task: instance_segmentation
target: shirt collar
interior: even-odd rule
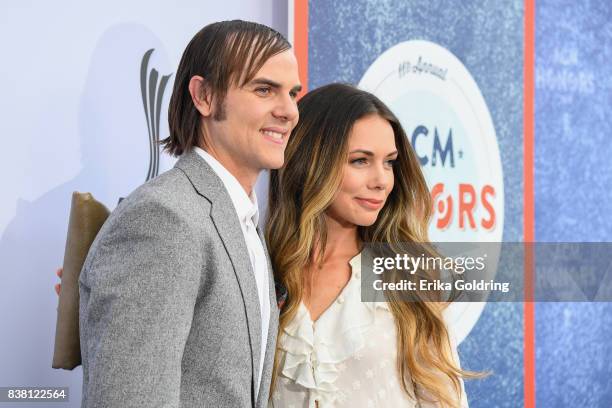
[[[194,147],[194,151],[205,160],[221,180],[229,195],[236,210],[239,220],[244,223],[247,219],[252,219],[254,225],[257,227],[259,216],[257,199],[254,187],[250,197],[247,194],[243,187],[233,175],[216,159],[204,150],[198,147]]]

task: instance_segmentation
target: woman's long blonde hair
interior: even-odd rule
[[[284,329],[295,316],[304,293],[304,272],[312,261],[315,245],[320,249],[318,256],[322,258],[327,238],[325,212],[332,202],[342,180],[342,170],[348,158],[348,141],[351,130],[356,121],[369,115],[378,115],[387,120],[393,129],[398,156],[394,169],[394,186],[375,223],[367,227],[358,227],[359,237],[363,243],[428,243],[428,226],[431,214],[431,198],[417,158],[398,119],[378,98],[369,93],[344,84],[330,84],[310,92],[299,101],[300,121],[293,131],[285,152],[285,167],[271,172],[269,195],[269,217],[266,234],[276,279],[287,288],[288,298],[281,312],[279,326],[279,343]],[[461,392],[460,379],[478,377],[477,373],[461,370],[453,359],[448,332],[442,317],[443,303],[406,301],[388,296],[387,300],[396,324],[397,342],[397,367],[404,391],[414,398],[436,401],[442,407],[455,407],[460,404]],[[280,370],[277,351],[274,366],[272,380],[274,386]]]

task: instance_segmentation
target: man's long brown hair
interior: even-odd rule
[[[281,313],[279,327],[279,344],[284,330],[295,316],[304,294],[305,287],[304,273],[311,262],[316,247],[324,252],[326,237],[325,214],[341,184],[343,168],[348,159],[348,141],[351,130],[356,121],[369,115],[377,115],[388,121],[394,132],[398,155],[394,170],[394,186],[375,223],[367,227],[358,227],[359,237],[363,243],[428,243],[428,226],[431,214],[431,198],[417,158],[398,119],[376,96],[348,85],[331,84],[310,92],[299,101],[300,120],[289,140],[285,153],[285,165],[281,170],[271,170],[269,197],[269,220],[266,233],[276,279],[283,283],[288,291],[288,298]],[[455,407],[460,404],[461,392],[460,378],[478,377],[476,373],[461,370],[453,359],[449,336],[442,314],[444,304],[436,302],[416,302],[387,297],[390,310],[394,317],[397,337],[397,369],[404,391],[414,398],[435,401],[442,407]],[[280,369],[277,351],[273,372],[273,388]]]
[[[195,35],[185,49],[178,68],[169,107],[168,116],[170,136],[160,142],[171,155],[179,156],[201,142],[200,115],[193,103],[189,90],[189,82],[193,76],[200,76],[204,78],[206,88],[215,101],[215,120],[224,120],[224,109],[223,102],[230,85],[242,86],[250,81],[269,58],[291,48],[289,42],[276,30],[261,24],[239,20],[212,23],[206,26]]]

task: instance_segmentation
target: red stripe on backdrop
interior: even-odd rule
[[[524,229],[525,255],[524,275],[525,281],[524,324],[524,404],[525,408],[536,408],[535,347],[535,310],[533,281],[534,275],[534,260],[533,247],[531,243],[535,241],[535,216],[534,193],[534,103],[535,99],[534,88],[535,48],[535,0],[525,0],[524,55],[524,200]]]
[[[295,0],[294,5],[294,37],[294,48],[299,68],[299,75],[302,86],[302,90],[298,96],[298,99],[308,91],[308,0]]]

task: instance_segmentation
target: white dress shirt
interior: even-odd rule
[[[231,199],[237,214],[245,240],[251,264],[255,277],[261,313],[261,353],[258,381],[255,391],[255,399],[257,399],[263,369],[263,365],[266,351],[270,314],[269,283],[269,273],[264,248],[256,229],[259,216],[256,194],[254,188],[249,198],[244,189],[235,177],[220,163],[203,149],[197,147],[193,149],[206,161],[221,180]]]

